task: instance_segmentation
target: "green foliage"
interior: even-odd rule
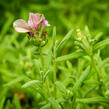
[[[11,2],[8,0],[0,0],[0,11],[1,15],[0,20],[0,109],[50,109],[109,109],[109,37],[109,8],[109,0],[35,0],[29,0],[25,2],[24,0],[11,0]],[[20,34],[14,31],[13,26],[13,21],[20,18],[27,20],[29,12],[39,13],[43,13],[48,21],[51,25],[51,27],[46,29],[48,33],[48,41],[47,45],[42,48],[39,48],[31,44],[28,40],[25,34]]]
[[[88,76],[90,72],[90,67],[86,67],[88,68],[86,69],[85,70],[77,81],[74,85],[73,90],[73,92],[77,91],[80,87],[85,79],[87,79]]]
[[[107,45],[109,45],[109,39],[108,39],[101,41],[95,45],[94,49],[96,50],[97,49],[101,49]]]
[[[57,62],[64,61],[77,58],[83,56],[87,55],[83,52],[75,52],[67,55],[66,55],[58,57],[57,58],[56,60]]]
[[[57,45],[56,50],[60,49],[58,48],[61,47],[62,49],[62,45],[63,46],[67,43],[68,39],[72,36],[73,30],[70,30],[72,31],[68,31],[70,32],[63,38],[61,42]]]
[[[77,99],[77,102],[86,103],[90,104],[99,103],[107,103],[108,104],[109,103],[109,99],[107,99],[103,97],[92,97],[94,98],[89,98],[81,99]]]

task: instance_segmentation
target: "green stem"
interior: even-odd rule
[[[48,91],[47,95],[48,93],[48,98],[50,95],[50,91],[48,82],[48,78],[46,78],[46,84]]]
[[[56,79],[56,46],[55,44],[53,51],[53,65],[54,69],[53,74],[54,88],[54,95],[56,99],[56,83],[55,85]]]
[[[100,81],[100,73],[98,69],[93,56],[91,56],[92,64],[92,66],[95,70],[97,74],[97,79],[99,83]],[[101,91],[101,85],[100,83],[99,87],[100,93]]]
[[[41,63],[42,67],[43,75],[42,73],[42,78],[43,82],[45,81],[43,80],[44,78],[44,71],[45,73],[44,68],[44,61],[42,51],[41,45],[39,48],[40,54]],[[46,78],[45,83],[47,87],[48,91],[47,93],[49,94],[47,94],[49,97],[50,93],[48,81],[48,78]],[[42,88],[43,86],[44,82],[42,85]]]
[[[55,85],[56,79],[56,62],[54,57],[53,63],[54,65],[53,64],[54,68],[53,76],[54,84],[54,95],[56,99],[56,83]]]
[[[43,30],[42,28],[39,33],[39,37],[41,37],[42,33],[42,29]]]
[[[54,80],[55,83],[56,79],[56,58],[54,56],[53,62],[54,70],[53,74]]]
[[[87,39],[86,41],[82,40],[82,42],[85,48],[87,53],[88,53],[90,57],[92,62],[92,66],[95,70],[97,74],[97,79],[99,83],[100,81],[100,74],[99,70],[98,70],[94,59],[93,52],[92,47],[93,49],[93,47],[89,45],[89,41]],[[99,84],[99,89],[101,89],[101,86]]]
[[[41,62],[43,73],[44,71],[44,59],[43,58],[42,49],[40,45],[39,49]]]

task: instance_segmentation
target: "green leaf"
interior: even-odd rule
[[[101,49],[105,46],[109,44],[109,39],[108,39],[98,42],[94,47],[95,52],[97,49]]]
[[[52,46],[50,46],[47,54],[45,60],[45,69],[48,70],[52,61],[52,56],[54,51],[55,53],[55,46],[56,32],[56,27],[53,27],[53,31],[52,40]],[[53,50],[53,51],[52,52],[52,50]]]
[[[80,77],[76,82],[73,88],[73,92],[76,92],[79,88],[85,79],[86,79],[90,72],[90,67],[87,67]]]
[[[40,108],[41,109],[50,109],[51,108],[51,104],[49,104],[51,103],[47,104]]]
[[[1,101],[0,99],[0,109],[3,109],[3,106],[5,102],[6,98],[4,96]]]
[[[46,73],[45,71],[44,78],[45,79],[50,71],[48,70]]]
[[[105,95],[108,95],[109,97],[109,91],[108,89],[105,93]]]
[[[86,98],[78,99],[75,101],[82,103],[88,104],[99,103],[105,103],[109,104],[109,99],[102,97],[94,97],[92,98]]]
[[[14,18],[12,17],[14,16],[9,16],[9,19],[7,20],[2,28],[1,33],[1,38],[0,39],[4,38],[3,37],[9,29],[9,28],[12,23]]]
[[[5,109],[11,109],[12,108],[12,104],[10,100],[8,98],[6,105],[5,104]],[[0,109],[4,109],[2,108],[0,108]]]
[[[53,98],[50,99],[51,105],[52,108],[50,109],[61,109],[61,107],[58,101],[58,100],[53,99]]]
[[[26,82],[22,87],[22,88],[26,88],[36,84],[39,84],[41,82],[38,80],[33,80]]]
[[[2,100],[6,98],[4,98],[8,92],[8,88],[6,87],[7,88],[2,88],[4,89],[0,88],[0,106],[3,101]]]
[[[54,25],[53,29],[52,42],[53,47],[55,45],[56,35],[56,27]]]
[[[55,83],[58,90],[63,93],[66,93],[66,89],[63,83],[58,81]]]
[[[66,55],[58,57],[57,56],[56,62],[64,61],[76,58],[83,56],[87,55],[86,54],[85,52],[76,52]]]
[[[99,40],[103,34],[103,32],[99,32],[95,37],[96,40]]]
[[[14,98],[14,102],[16,109],[21,109],[20,101],[19,100],[18,96],[15,95]]]
[[[73,70],[72,63],[70,61],[66,61],[66,64],[68,68],[68,72],[72,72]]]
[[[32,92],[33,90],[36,94],[36,92],[40,93],[40,94],[44,99],[44,90],[42,90],[41,83],[41,81],[37,80],[31,80],[27,82],[21,87],[24,88],[28,88],[32,89]]]
[[[73,30],[71,29],[63,39],[57,46],[56,49],[56,51],[61,47],[65,45],[69,38],[72,36]]]
[[[92,90],[93,92],[95,88],[96,89],[97,86],[95,85],[90,88],[88,90],[84,95],[84,97],[88,96],[88,94],[90,94]]]
[[[51,46],[46,57],[45,58],[45,66],[46,72],[48,70],[51,64],[52,60],[52,49]]]
[[[18,83],[26,78],[24,77],[26,76],[22,76],[17,78],[16,78],[8,83],[4,84],[4,87],[10,87],[14,85],[16,85],[16,83]]]

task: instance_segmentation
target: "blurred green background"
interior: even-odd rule
[[[105,39],[109,37],[109,0],[0,0],[0,91],[1,95],[0,96],[0,100],[7,99],[2,96],[6,95],[7,97],[12,99],[11,93],[6,94],[9,90],[2,85],[12,80],[18,76],[24,74],[29,75],[31,71],[34,71],[34,73],[37,73],[36,68],[36,64],[39,64],[32,61],[33,57],[32,52],[34,51],[34,47],[29,44],[27,38],[25,38],[25,34],[20,34],[15,31],[13,27],[13,22],[17,19],[25,19],[27,22],[28,18],[29,12],[38,13],[43,13],[48,21],[51,25],[51,26],[48,30],[48,37],[51,37],[52,33],[52,26],[56,26],[57,35],[57,39],[61,40],[72,27],[75,31],[76,28],[80,28],[82,30],[84,29],[85,25],[87,25],[93,37],[97,36],[99,40],[99,41]],[[73,41],[69,41],[69,42],[66,46],[65,50],[60,54],[62,55],[70,52],[70,50],[73,51]],[[105,46],[107,47],[101,51],[101,54],[102,58],[107,58],[109,55],[109,46]],[[17,88],[21,86],[21,84],[17,84],[17,86],[10,86],[12,87]]]
[[[46,16],[51,25],[56,25],[58,33],[62,35],[63,34],[73,27],[73,28],[77,26],[84,27],[84,25],[88,25],[92,32],[92,29],[94,32],[99,31],[103,32],[103,33],[105,36],[109,34],[108,30],[109,28],[109,1],[107,0],[26,0],[28,1],[22,0],[0,0],[0,13],[1,15],[0,20],[0,24],[1,30],[2,30],[5,23],[8,22],[8,23],[16,19],[21,18],[25,19],[27,20],[29,12],[42,13]],[[8,33],[12,31],[9,31],[12,28],[8,28]]]
[[[56,26],[57,30],[57,35],[58,33],[59,37],[63,37],[69,30],[69,29],[74,28],[74,29],[79,27],[79,28],[83,29],[85,25],[88,25],[89,28],[92,33],[93,36],[99,34],[97,35],[102,35],[102,37],[100,37],[100,40],[107,38],[109,35],[109,0],[26,0],[28,1],[22,0],[0,0],[0,38],[3,42],[4,36],[5,38],[8,33],[8,35],[13,33],[14,30],[12,26],[14,20],[21,18],[22,19],[28,20],[29,11],[30,12],[37,13],[43,13],[51,25],[51,27],[52,29],[52,26]],[[107,52],[106,54],[104,50],[104,52],[107,57]],[[109,51],[109,48],[107,48],[108,49]]]

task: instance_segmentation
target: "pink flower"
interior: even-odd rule
[[[27,24],[23,19],[19,19],[14,22],[13,25],[13,26],[17,32],[25,33],[29,33],[30,36],[34,36],[34,31],[37,31],[39,29],[43,29],[45,26],[50,26],[50,23],[49,25],[47,19],[46,21],[44,15],[43,14],[35,13],[37,14],[30,13],[29,15],[29,19]],[[41,22],[42,24],[41,28],[40,27],[40,26]]]
[[[47,20],[45,20],[45,17],[43,17],[42,23],[43,23],[41,28],[43,29],[45,26],[50,26],[50,23],[49,25]]]

